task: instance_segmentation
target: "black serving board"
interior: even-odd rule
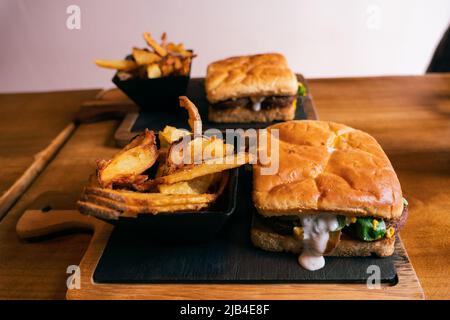
[[[162,130],[166,125],[170,125],[179,128],[189,129],[187,119],[188,117],[187,112],[180,108],[176,108],[169,106],[166,111],[160,111],[163,107],[155,104],[153,111],[150,106],[141,110],[137,119],[132,127],[131,132],[140,132],[147,128],[154,130]],[[204,88],[204,78],[196,78],[190,80],[187,88],[186,95],[198,108],[202,121],[204,130],[212,128],[220,130],[241,128],[246,129],[253,128],[257,129],[264,128],[279,121],[259,123],[218,123],[208,121],[208,103]],[[297,105],[295,119],[308,119],[304,110],[304,103],[306,99],[310,99],[309,95],[305,97],[299,96],[297,100]],[[299,76],[300,79],[306,84],[305,80]],[[174,104],[178,104],[178,100],[175,100]]]
[[[213,240],[207,242],[175,244],[155,241],[146,230],[137,231],[120,224],[114,229],[93,276],[94,282],[99,283],[284,283],[292,282],[301,283],[365,283],[368,277],[367,268],[371,265],[379,265],[381,273],[381,283],[395,283],[397,279],[394,264],[394,257],[382,258],[373,257],[351,258],[327,257],[324,269],[312,272],[305,270],[298,265],[296,256],[292,254],[267,252],[252,246],[250,238],[250,225],[254,208],[251,201],[251,169],[242,167],[239,176],[237,208],[225,226]]]

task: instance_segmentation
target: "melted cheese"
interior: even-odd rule
[[[302,216],[301,221],[303,229],[303,249],[301,254],[298,259],[299,264],[306,269],[312,271],[323,268],[325,264],[325,260],[322,254],[325,252],[329,238],[329,233],[335,231],[340,227],[336,216],[329,214],[319,214],[321,215]]]

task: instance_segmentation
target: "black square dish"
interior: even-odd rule
[[[116,221],[109,221],[123,229],[130,230],[130,232],[145,233],[148,238],[159,241],[168,242],[195,242],[211,240],[220,230],[236,209],[237,197],[238,173],[238,168],[231,169],[228,183],[223,193],[209,209],[203,211],[193,212],[165,213],[156,215],[148,214],[140,214],[137,218],[125,217],[121,217]]]
[[[398,281],[394,263],[396,255],[384,258],[372,257],[326,257],[326,264],[324,268],[313,272],[304,269],[299,266],[296,255],[286,253],[265,251],[253,246],[250,237],[252,214],[255,209],[251,201],[252,179],[252,171],[240,168],[240,180],[238,188],[237,208],[225,225],[212,240],[199,243],[166,243],[155,241],[150,238],[151,232],[146,230],[134,231],[118,226],[114,229],[93,275],[93,282],[98,283],[258,283],[366,283],[371,274],[368,267],[375,265],[380,268],[380,282],[394,285]]]
[[[134,77],[126,80],[121,80],[116,73],[112,79],[112,82],[132,100],[144,110],[150,111],[155,110],[166,110],[169,108],[179,109],[178,97],[185,94],[190,78],[192,59],[188,74],[187,76],[168,76],[150,79]],[[127,60],[132,60],[132,56],[127,56]]]

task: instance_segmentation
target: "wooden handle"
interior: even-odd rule
[[[75,123],[89,123],[106,120],[123,118],[127,114],[131,112],[139,112],[140,108],[121,91],[114,87],[113,89],[103,90],[97,94],[94,100],[85,101],[76,116]]]
[[[7,191],[0,197],[0,219],[12,206],[41,172],[73,133],[76,127],[74,123],[70,123],[65,129],[61,131],[55,139],[42,151],[35,155],[35,160]]]
[[[139,112],[139,107],[135,104],[129,101],[110,101],[94,100],[85,102],[77,114],[75,119],[76,123],[89,123],[107,120],[112,119],[116,119],[123,118],[127,114],[131,112]]]
[[[48,212],[44,212],[40,210],[26,210],[19,220],[16,226],[16,232],[20,239],[28,239],[46,236],[57,232],[73,230],[87,230],[95,232],[96,228],[107,223],[93,217],[80,214],[77,210],[52,210]]]

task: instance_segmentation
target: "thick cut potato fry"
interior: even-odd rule
[[[166,50],[176,53],[178,53],[180,49],[184,49],[184,48],[183,44],[178,45],[172,42],[171,42],[169,43],[168,43],[166,48],[168,49]]]
[[[131,60],[95,60],[96,65],[104,68],[117,69],[115,70],[127,71],[135,69],[139,66],[138,65],[137,63]]]
[[[146,42],[151,49],[134,47],[132,49],[132,55],[135,60],[95,60],[96,64],[101,67],[118,70],[117,76],[122,82],[134,78],[138,78],[142,79],[149,78],[155,78],[173,76],[189,76],[191,61],[196,55],[191,51],[186,50],[183,43],[176,44],[172,42],[168,43],[166,33],[162,33],[160,45],[149,33],[144,31],[143,36]],[[157,64],[157,67],[152,65]]]
[[[174,67],[172,65],[166,64],[161,64],[160,68],[161,70],[162,75],[164,76],[168,76],[172,74],[174,70]]]
[[[145,204],[129,204],[120,202],[113,200],[92,195],[86,195],[83,199],[85,202],[92,203],[96,205],[104,207],[121,212],[126,212],[133,215],[149,213],[154,213],[167,212],[167,210],[187,210],[190,208],[203,208],[209,205],[210,202],[200,203],[188,203],[174,204],[168,203],[163,205]]]
[[[181,61],[177,56],[176,59],[174,61],[174,68],[176,71],[180,71],[181,70],[183,66]]]
[[[89,194],[85,194],[82,198],[82,201],[95,204],[96,205],[101,206],[114,210],[122,212],[128,211],[136,214],[140,212],[146,211],[146,210],[145,206],[130,205],[122,202],[120,202],[106,198],[101,197],[94,195]]]
[[[190,67],[191,59],[189,58],[182,60],[182,67],[180,73],[182,75],[188,75],[190,70]]]
[[[140,214],[154,214],[190,211],[196,212],[208,207],[212,203],[222,194],[229,180],[229,172],[224,172],[218,175],[213,178],[219,181],[214,194],[208,194],[190,195],[182,194],[170,195],[154,193],[148,194],[122,190],[116,190],[93,187],[86,187],[82,196],[82,200],[77,202],[77,207],[81,213],[95,216],[104,219],[117,219],[120,217],[136,217]]]
[[[137,189],[142,191],[149,190],[153,187],[160,184],[172,184],[183,181],[191,180],[198,177],[235,168],[247,163],[251,160],[251,156],[245,152],[234,156],[230,156],[219,159],[211,159],[201,164],[195,165],[191,165],[183,167],[179,170],[169,175],[158,177],[152,180],[149,180],[138,186],[136,186]]]
[[[161,60],[160,56],[152,52],[134,47],[132,50],[132,53],[133,57],[138,65],[147,65],[152,64]]]
[[[157,64],[152,64],[147,66],[147,77],[151,79],[156,78],[157,78],[161,77],[162,73],[161,70]]]
[[[180,204],[161,206],[139,206],[125,205],[115,201],[98,197],[92,196],[85,201],[78,201],[77,204],[78,209],[81,213],[98,217],[102,219],[107,219],[116,220],[120,217],[136,217],[140,214],[144,214],[148,213],[152,214],[167,213],[190,211],[196,212],[209,206],[209,203],[191,204]]]
[[[225,144],[222,139],[217,139],[215,136],[211,137],[202,136],[186,142],[182,140],[180,142],[172,144],[169,149],[166,157],[164,175],[170,174],[179,169],[185,165],[194,164],[198,164],[210,159],[217,158],[222,158],[233,154],[234,148],[232,144]]]
[[[150,33],[146,32],[144,32],[143,36],[148,45],[155,50],[155,52],[161,56],[161,57],[165,57],[167,54],[167,50],[160,46],[152,37]]]
[[[165,213],[184,212],[188,211],[191,212],[199,212],[199,214],[201,210],[206,208],[210,206],[210,203],[202,203],[198,204],[186,204],[174,205],[158,206],[151,209],[153,210],[148,213],[157,214]]]
[[[161,45],[164,49],[166,47],[167,43],[167,36],[166,32],[163,32],[161,36]]]
[[[202,176],[188,181],[184,181],[172,184],[164,184],[158,185],[158,189],[160,193],[167,194],[200,194],[207,193],[211,188],[211,187],[219,182],[223,174],[221,173],[215,173],[208,175]]]
[[[83,214],[95,216],[101,219],[112,220],[117,220],[121,214],[119,211],[115,210],[102,206],[92,203],[84,201],[78,201],[77,204],[77,208],[79,212]]]
[[[192,57],[193,55],[193,53],[192,52],[185,49],[183,43],[177,44],[179,45],[172,43],[168,43],[166,47],[168,51],[179,54],[180,55],[184,57]]]
[[[115,182],[122,183],[126,180],[127,184],[132,183],[131,178],[136,176],[137,182],[142,183],[142,178],[141,174],[155,163],[158,157],[158,152],[153,132],[146,130],[134,139],[110,161],[99,161],[97,174],[99,182],[102,187],[111,187]]]
[[[190,127],[194,135],[194,137],[203,135],[202,134],[202,124],[201,117],[195,104],[190,101],[186,96],[179,96],[180,106],[188,111],[189,118],[188,121]]]
[[[190,181],[183,181],[178,183],[170,184],[164,184],[158,185],[158,191],[163,194],[198,194],[197,190],[196,190],[191,186]],[[192,181],[196,179],[191,180]],[[198,177],[201,178],[203,177]]]
[[[188,130],[182,129],[178,129],[174,127],[170,126],[165,126],[163,130],[158,133],[158,135],[161,147],[164,148],[169,146],[183,137],[191,134]]]
[[[102,188],[94,188],[86,187],[84,194],[87,195],[92,195],[131,205],[144,205],[159,206],[175,204],[209,203],[215,199],[216,195],[214,194],[197,194],[193,195],[189,194],[185,195],[173,195],[158,193],[144,193],[122,190],[117,190]]]

